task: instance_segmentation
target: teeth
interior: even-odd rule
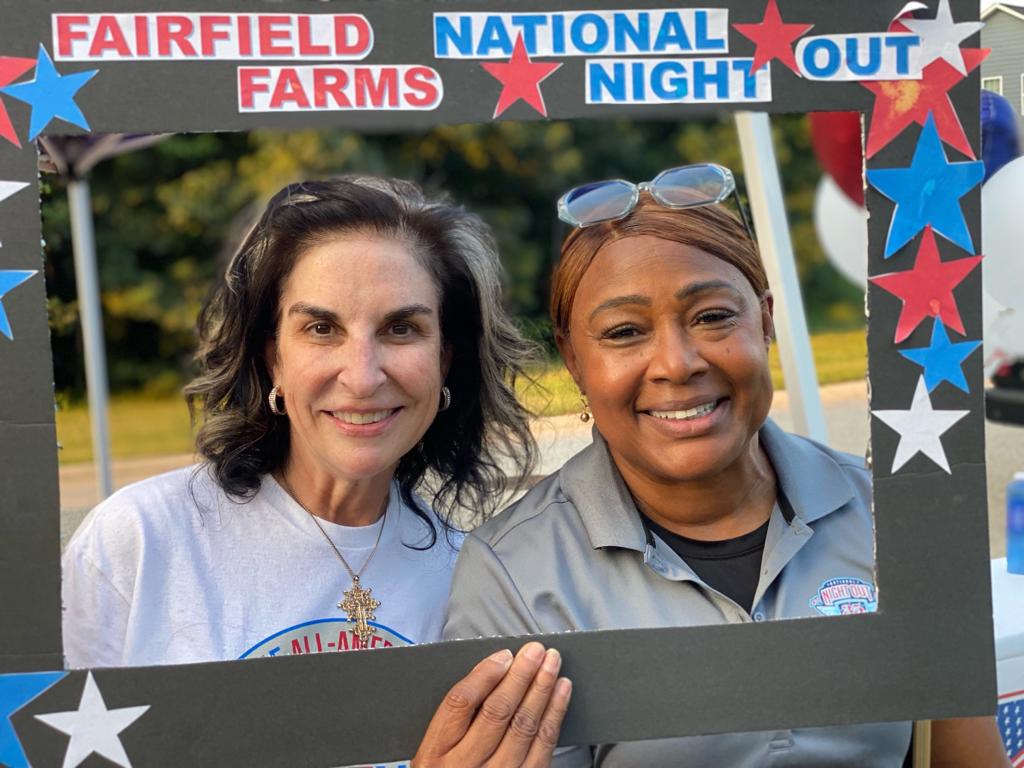
[[[362,413],[338,411],[332,412],[332,415],[345,423],[356,425],[362,425],[375,423],[383,420],[393,413],[391,409],[367,413]]]
[[[660,419],[683,420],[691,419],[706,415],[715,410],[717,402],[710,402],[691,409],[671,411],[649,411],[650,415]]]

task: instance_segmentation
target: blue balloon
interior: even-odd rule
[[[982,158],[985,169],[984,181],[986,181],[1001,168],[1021,154],[1021,142],[1013,107],[1007,99],[991,91],[981,90]]]

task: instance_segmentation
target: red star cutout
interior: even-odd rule
[[[949,89],[966,77],[941,58],[924,67],[921,80],[860,82],[875,95],[866,147],[866,156],[870,158],[883,148],[912,123],[924,125],[929,112],[933,114],[940,139],[972,159],[976,159],[948,94]],[[961,49],[968,75],[989,55],[990,49]]]
[[[764,16],[761,22],[756,24],[732,24],[733,28],[756,44],[754,59],[751,70],[751,75],[772,59],[777,59],[799,75],[792,47],[793,42],[814,26],[810,24],[787,24],[783,23],[775,0],[768,0]]]
[[[496,119],[518,100],[523,100],[543,116],[547,117],[546,107],[540,89],[540,83],[561,67],[562,63],[534,62],[530,61],[521,33],[516,40],[511,58],[508,62],[489,62],[481,63],[482,67],[502,84],[503,88],[494,112],[492,119]]]
[[[6,57],[0,57],[0,88],[9,85],[27,71],[35,66],[36,60],[28,58]],[[21,144],[16,134],[4,104],[0,100],[0,136],[19,148]]]
[[[869,280],[902,300],[903,305],[895,332],[895,344],[905,340],[926,317],[939,317],[945,326],[953,329],[962,335],[966,334],[952,290],[975,268],[982,259],[981,255],[941,262],[932,229],[927,225],[912,270],[890,273],[871,278]]]

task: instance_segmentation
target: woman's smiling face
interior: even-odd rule
[[[361,480],[393,472],[400,458],[419,442],[437,414],[447,356],[440,328],[440,298],[431,276],[404,243],[372,235],[348,233],[326,239],[302,253],[284,284],[280,304],[277,338],[267,349],[273,380],[283,392],[291,431],[290,461],[310,474],[348,480]]]
[[[766,420],[773,395],[767,355],[773,330],[770,293],[759,297],[743,274],[731,264],[694,247],[644,234],[617,239],[600,249],[578,285],[569,320],[569,334],[558,342],[571,373],[590,402],[594,419],[624,477],[662,483],[712,478],[748,456],[752,437]]]

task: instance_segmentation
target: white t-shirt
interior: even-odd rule
[[[205,468],[191,467],[155,477],[121,490],[92,510],[72,539],[63,557],[63,636],[66,661],[71,668],[170,664],[345,650],[362,647],[343,611],[337,607],[352,579],[306,511],[268,474],[256,496],[246,503],[236,503],[219,488]],[[393,483],[386,515],[373,526],[349,527],[320,522],[353,569],[358,570],[367,559],[380,532],[380,547],[361,576],[361,583],[380,602],[369,647],[388,647],[440,640],[458,540],[450,543],[436,517],[437,542],[427,550],[415,549],[431,542],[426,523],[402,502],[397,485]]]

